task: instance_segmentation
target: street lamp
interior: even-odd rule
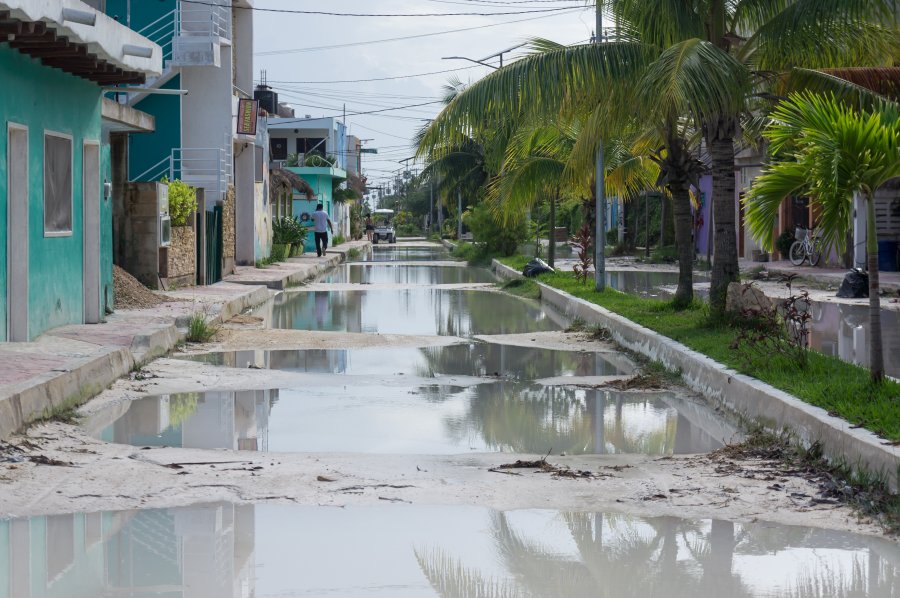
[[[503,66],[503,55],[521,47],[527,44],[525,43],[520,43],[499,52],[477,60],[461,56],[442,57],[443,60],[464,60],[495,69],[502,68]],[[496,58],[499,57],[499,67],[488,63],[486,61],[492,58]]]

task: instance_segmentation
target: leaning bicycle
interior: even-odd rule
[[[796,241],[791,246],[789,252],[789,258],[792,264],[796,266],[802,265],[804,261],[808,260],[811,266],[816,266],[820,261],[822,254],[822,247],[821,240],[814,229],[808,229],[804,227],[796,227],[795,232]]]

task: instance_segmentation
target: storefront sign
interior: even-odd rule
[[[239,102],[237,120],[237,134],[241,134],[253,136],[257,135],[257,124],[258,100],[240,99]]]

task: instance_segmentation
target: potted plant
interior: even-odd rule
[[[286,217],[282,217],[273,219],[273,241],[271,257],[274,261],[282,261],[289,256],[291,248],[292,232],[291,219]]]
[[[295,216],[289,219],[290,223],[290,236],[291,244],[290,257],[297,257],[303,254],[306,240],[308,232],[308,228],[301,223],[298,217]]]

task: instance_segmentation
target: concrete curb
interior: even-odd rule
[[[56,411],[82,404],[97,394],[132,369],[134,362],[131,352],[126,348],[110,349],[98,356],[93,356],[80,360],[72,367],[66,371],[49,373],[12,386],[9,392],[0,398],[0,439],[5,439],[31,422],[51,416]]]
[[[900,448],[884,445],[882,439],[867,430],[852,427],[849,423],[768,384],[737,372],[681,344],[601,307],[544,284],[538,283],[542,300],[568,316],[607,328],[619,345],[660,362],[668,369],[680,372],[686,384],[713,404],[741,417],[758,422],[773,431],[788,429],[796,435],[799,442],[807,447],[816,442],[820,443],[825,456],[834,461],[842,460],[853,466],[884,474],[893,490],[897,491],[900,474]],[[520,273],[494,259],[491,268],[499,276],[506,279],[523,278]]]
[[[101,392],[133,369],[166,354],[185,338],[191,315],[184,315],[173,319],[171,323],[150,327],[146,332],[135,334],[129,348],[104,349],[100,353],[77,361],[65,371],[47,373],[10,386],[0,394],[0,439],[5,439],[31,422],[47,417],[60,410],[81,405]],[[355,241],[327,251],[327,259],[300,271],[288,274],[279,280],[258,282],[240,281],[248,286],[247,291],[217,305],[216,313],[207,318],[212,325],[220,324],[249,308],[262,304],[271,297],[270,288],[282,289],[293,284],[298,284],[344,261],[352,249],[364,249],[369,245],[367,241]]]
[[[257,279],[249,278],[240,278],[228,279],[231,283],[255,286],[263,286],[276,291],[284,290],[290,287],[299,285],[347,260],[349,253],[353,250],[366,250],[370,245],[369,241],[359,240],[342,244],[341,246],[327,249],[324,261],[306,264],[290,260],[303,258],[288,258],[288,261],[279,263],[283,266],[298,266],[297,270],[287,272],[284,276],[273,278],[264,276]]]

